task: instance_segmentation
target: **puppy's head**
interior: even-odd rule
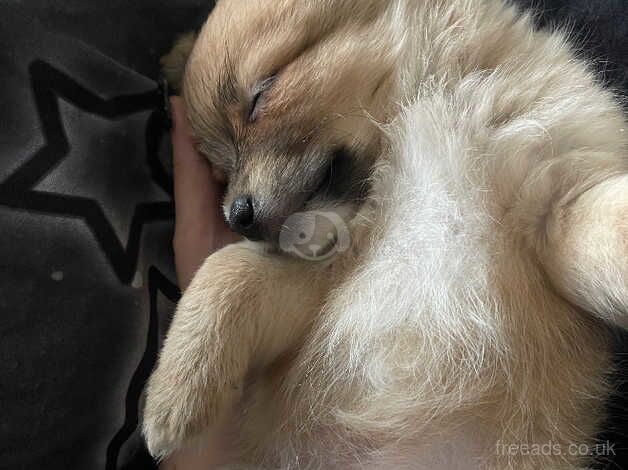
[[[393,34],[386,29],[384,2],[376,0],[339,0],[320,2],[297,0],[223,0],[218,3],[201,32],[186,67],[183,90],[190,122],[198,141],[198,148],[226,177],[228,184],[224,205],[225,216],[232,228],[250,238],[276,242],[284,224],[293,214],[309,211],[333,211],[347,218],[353,214],[368,193],[370,172],[381,151],[381,134],[375,122],[385,120],[391,112],[391,95],[395,82],[395,58],[392,50]]]

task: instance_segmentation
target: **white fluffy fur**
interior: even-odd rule
[[[610,341],[605,320],[626,325],[628,298],[628,189],[626,123],[615,98],[600,87],[586,65],[575,57],[562,34],[534,31],[529,17],[494,0],[394,0],[367,32],[373,47],[394,58],[396,87],[389,104],[397,110],[389,121],[376,128],[387,136],[374,178],[373,196],[354,220],[357,254],[322,276],[316,267],[303,267],[301,289],[324,292],[314,316],[298,324],[298,319],[282,320],[293,339],[282,338],[280,350],[299,345],[282,377],[260,377],[244,392],[234,461],[259,468],[304,469],[358,468],[457,469],[576,469],[590,462],[568,452],[569,444],[590,444],[600,428],[610,366]],[[161,401],[149,390],[146,431],[150,441],[166,425],[153,417],[164,407],[182,408],[181,414],[195,414],[178,393]],[[561,455],[504,455],[496,445],[548,443],[560,445]],[[173,364],[177,346],[189,343],[176,321],[161,362],[183,368],[190,355]],[[207,305],[202,288],[193,285],[177,315],[185,316],[185,304]],[[150,386],[161,381],[166,365],[160,365]],[[167,441],[175,448],[191,433]],[[298,303],[281,302],[300,316]],[[266,289],[279,289],[280,281],[269,280]],[[165,444],[155,438],[153,448],[158,454]],[[348,31],[346,41],[364,40]]]

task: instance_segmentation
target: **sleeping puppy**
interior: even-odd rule
[[[229,182],[223,208],[230,227],[250,239],[209,256],[180,302],[157,367],[148,385],[143,428],[152,455],[162,458],[193,443],[226,415],[238,416],[232,467],[275,469],[583,469],[604,453],[593,441],[601,427],[611,365],[611,326],[628,324],[628,130],[618,103],[574,54],[562,34],[534,30],[530,17],[497,0],[220,0],[199,35],[185,37],[165,60],[166,73],[181,89],[199,149]]]

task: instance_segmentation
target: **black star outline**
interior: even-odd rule
[[[141,394],[157,360],[160,338],[160,331],[158,305],[158,294],[162,293],[167,299],[174,303],[178,302],[181,295],[179,288],[175,285],[155,267],[150,267],[148,273],[148,286],[150,307],[145,349],[141,359],[130,381],[125,400],[125,416],[124,423],[107,446],[105,470],[116,470],[118,466],[119,455],[123,445],[134,433],[138,425],[140,411],[139,406]]]
[[[45,143],[38,151],[0,184],[0,204],[14,209],[82,219],[92,232],[115,273],[121,282],[128,285],[132,282],[137,268],[143,226],[147,223],[172,219],[174,215],[173,202],[150,202],[137,204],[132,217],[126,247],[119,239],[112,225],[98,201],[90,198],[39,191],[32,189],[68,155],[70,146],[61,117],[58,99],[62,98],[82,111],[112,120],[144,111],[154,110],[148,120],[146,128],[146,159],[153,179],[167,194],[172,195],[172,182],[159,162],[158,153],[160,139],[155,137],[163,135],[167,118],[162,109],[163,96],[159,88],[144,93],[115,96],[109,99],[103,99],[45,61],[35,60],[29,66],[30,81]]]

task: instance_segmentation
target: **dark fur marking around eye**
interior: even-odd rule
[[[330,199],[358,201],[364,199],[370,188],[370,179],[371,169],[366,159],[362,159],[352,151],[346,147],[342,146],[334,149],[327,165],[324,170],[319,184],[313,193],[322,195]]]
[[[234,65],[227,51],[227,55],[223,66],[220,71],[217,81],[217,95],[218,101],[225,105],[229,105],[236,104],[239,99],[237,80]]]
[[[233,125],[227,109],[240,103],[242,93],[238,85],[234,63],[231,58],[227,49],[223,66],[220,70],[215,91],[215,101],[217,104],[216,108],[219,116],[214,133],[219,138],[226,139],[225,145],[233,149],[233,154],[237,156],[241,154],[239,130]]]

